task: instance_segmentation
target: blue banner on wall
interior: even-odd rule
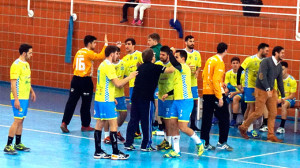
[[[65,58],[65,62],[67,63],[71,63],[72,49],[72,44],[73,28],[74,25],[73,20],[73,16],[70,16],[69,23],[68,31],[67,40],[66,47]]]

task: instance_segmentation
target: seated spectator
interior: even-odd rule
[[[137,6],[137,4],[133,4],[125,3],[123,6],[123,19],[119,22],[122,23],[129,21],[128,20],[127,15],[129,6],[130,7],[132,7],[133,8]],[[125,0],[128,2],[134,3],[134,2],[138,3],[140,1],[136,0]]]
[[[144,10],[151,7],[151,0],[140,0],[140,2],[134,9],[134,19],[132,23],[134,25],[136,25],[141,26],[143,23]],[[138,17],[138,11],[140,11],[140,15],[139,19],[138,19],[137,15]]]

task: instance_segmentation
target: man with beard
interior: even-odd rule
[[[200,71],[201,63],[201,57],[200,53],[196,50],[194,48],[194,43],[195,41],[193,36],[191,35],[189,35],[185,37],[185,42],[186,46],[185,51],[187,52],[188,56],[186,63],[190,67],[191,71],[191,82],[192,92],[194,103],[193,109],[190,118],[190,128],[194,130],[195,131],[200,131],[196,125],[196,118],[198,102],[198,86],[197,79]]]
[[[29,97],[31,92],[31,99],[33,102],[37,99],[34,91],[31,86],[31,72],[30,67],[28,62],[32,54],[32,46],[26,44],[22,44],[19,48],[20,55],[18,59],[14,61],[12,65],[10,70],[11,88],[11,102],[13,110],[14,116],[14,121],[9,130],[7,145],[5,146],[4,151],[8,154],[13,154],[11,155],[17,154],[16,150],[28,152],[31,150],[21,143],[21,136],[23,127],[23,123],[26,116],[29,102]],[[12,143],[14,136],[16,136],[16,141],[13,147]]]
[[[122,87],[138,74],[137,71],[132,72],[129,76],[123,79],[118,79],[115,68],[112,62],[116,62],[118,49],[116,46],[106,46],[105,53],[106,59],[99,65],[97,77],[97,84],[95,96],[95,105],[94,110],[95,112],[94,117],[97,121],[96,123],[94,135],[95,143],[95,150],[94,159],[110,159],[117,160],[122,159],[120,160],[128,159],[130,155],[125,154],[118,150],[117,139],[117,130],[118,126],[116,109],[115,100],[115,87],[121,88]],[[112,147],[112,155],[107,154],[106,152],[101,149],[101,138],[102,130],[107,121],[109,123],[110,131],[110,136]]]
[[[244,120],[246,120],[249,114],[250,115],[255,109],[255,99],[254,92],[255,84],[257,77],[257,76],[261,61],[268,55],[269,51],[269,45],[265,43],[261,43],[258,47],[258,53],[255,55],[247,57],[243,62],[240,67],[237,73],[237,87],[241,92],[242,88],[240,81],[242,71],[244,70],[245,74],[245,78],[244,91],[244,95],[245,103],[247,103],[247,109],[244,116]],[[253,129],[253,125],[252,123],[248,130],[250,136],[254,138],[258,138],[259,137],[258,133],[254,130]]]
[[[273,56],[265,59],[261,61],[261,65],[258,72],[258,76],[256,80],[255,95],[256,100],[255,105],[255,111],[249,114],[248,118],[244,122],[239,128],[241,136],[247,139],[249,138],[246,132],[251,123],[255,120],[262,116],[266,105],[268,112],[268,133],[267,140],[274,142],[281,142],[283,141],[278,139],[274,134],[274,130],[275,120],[277,113],[277,98],[278,98],[276,90],[274,89],[274,85],[275,79],[277,80],[278,88],[280,91],[282,97],[281,100],[282,105],[286,104],[285,103],[285,95],[283,83],[282,72],[282,67],[280,63],[284,56],[284,48],[280,46],[275,46],[272,52]]]
[[[97,38],[88,34],[84,39],[85,48],[80,49],[76,54],[73,61],[74,75],[71,82],[71,87],[68,100],[65,109],[64,114],[60,128],[65,133],[69,133],[67,126],[70,122],[74,113],[77,103],[80,97],[82,98],[82,103],[80,111],[81,121],[82,124],[81,131],[93,131],[95,128],[90,127],[91,117],[90,110],[93,93],[93,83],[92,81],[93,63],[96,60],[101,60],[105,58],[104,52],[106,47],[108,44],[107,36],[105,34],[105,45],[102,50],[99,54],[95,53],[94,50],[96,46],[96,42]]]

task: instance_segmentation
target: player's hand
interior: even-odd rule
[[[222,107],[224,103],[222,98],[220,99],[219,100],[218,107]]]
[[[196,67],[193,65],[189,65],[190,69],[191,69],[191,73],[194,74],[196,73]]]
[[[272,97],[272,93],[274,92],[271,91],[267,91],[268,98],[271,98]]]
[[[281,104],[282,103],[282,99],[278,99],[277,102],[277,104]]]
[[[229,90],[226,86],[225,90],[224,90],[226,95],[230,94],[229,93]]]
[[[242,92],[243,90],[242,85],[237,85],[238,90]]]
[[[32,91],[31,94],[31,101],[34,102],[36,101],[36,95],[34,91]]]
[[[138,71],[133,71],[135,72],[131,72],[129,76],[131,80],[132,79],[134,78],[138,75]]]
[[[168,94],[164,94],[162,97],[162,101],[166,101],[165,100],[168,96]]]
[[[107,34],[105,34],[104,40],[107,45],[108,43]]]
[[[119,104],[118,103],[116,99],[114,99],[115,105]]]
[[[18,99],[15,99],[14,106],[15,108],[19,110],[20,108],[20,103]]]
[[[173,55],[176,51],[177,50],[173,47],[170,48],[173,53]]]
[[[199,71],[198,69],[195,73],[195,78],[198,78],[199,72]]]
[[[120,47],[121,49],[122,43],[121,41],[117,41],[116,44],[116,45],[119,49]]]

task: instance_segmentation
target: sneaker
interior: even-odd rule
[[[122,136],[120,132],[118,132],[117,135],[117,139],[123,143],[126,141],[124,137]]]
[[[260,136],[256,130],[251,130],[253,131],[247,132],[247,135],[251,138],[257,139],[261,137]]]
[[[8,154],[12,155],[16,155],[17,153],[17,152],[12,145],[6,145],[4,149],[4,153],[5,152]]]
[[[102,150],[101,152],[97,153],[95,151],[94,155],[94,159],[110,159],[111,157],[112,156],[106,153],[106,152]]]
[[[217,118],[215,116],[212,120],[212,125],[215,125],[219,122]]]
[[[90,127],[91,126],[85,127],[82,126],[81,129],[82,132],[90,131],[94,131],[94,128]]]
[[[128,154],[126,154],[120,151],[119,150],[119,154],[112,154],[111,157],[112,160],[125,160],[129,158],[131,156]]]
[[[66,124],[64,123],[66,122],[62,122],[61,126],[60,127],[63,133],[69,133],[69,131]]]
[[[133,151],[137,149],[132,145],[129,146],[125,146],[124,149],[126,149],[128,151]]]
[[[157,150],[167,150],[171,148],[172,147],[169,143],[169,142],[164,139],[161,144],[160,144],[156,146],[157,148]]]
[[[122,23],[127,22],[129,20],[127,19],[123,19],[119,22]]]
[[[134,25],[136,25],[138,21],[137,19],[134,19],[131,24]]]
[[[204,151],[204,145],[205,143],[204,139],[201,143],[196,145],[197,149],[197,155],[200,156],[202,155]]]
[[[157,130],[154,132],[152,132],[152,135],[160,136],[164,136],[164,131]]]
[[[213,146],[210,144],[204,146],[204,150],[215,150],[215,146]]]
[[[105,144],[111,144],[110,136],[107,137],[103,140]]]
[[[165,158],[176,158],[181,157],[181,153],[180,152],[178,153],[173,150],[170,150],[170,151],[162,156]]]
[[[236,124],[236,120],[231,120],[230,125],[230,127],[234,127],[238,124]]]
[[[264,132],[268,132],[268,127],[266,125],[262,125],[259,130],[259,131]]]
[[[219,149],[224,149],[228,151],[233,151],[233,148],[230,146],[225,142],[222,144],[218,142],[217,147]]]
[[[146,152],[156,151],[156,149],[150,145],[148,148],[141,148],[141,151]]]
[[[134,138],[135,139],[141,139],[141,133],[137,134],[139,133],[135,133]]]
[[[276,131],[277,134],[281,134],[285,133],[285,128],[281,127],[278,127]]]
[[[140,26],[144,23],[143,22],[142,20],[138,20],[136,24],[136,25]]]
[[[30,148],[27,147],[21,143],[17,145],[15,143],[14,148],[15,149],[19,151],[23,151],[28,152],[30,151]]]

